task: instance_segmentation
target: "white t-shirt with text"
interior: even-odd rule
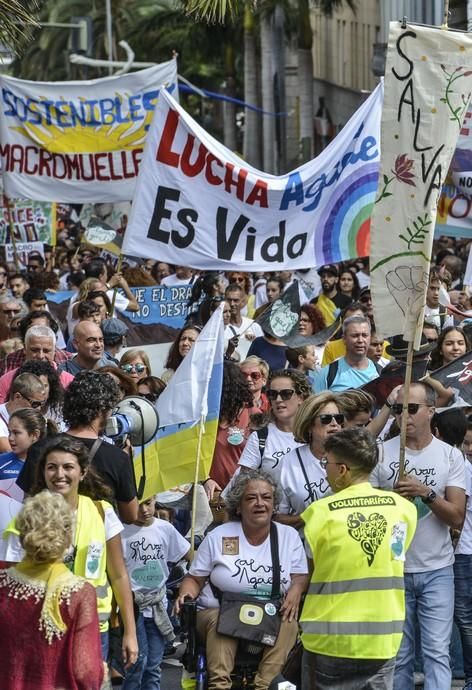
[[[443,499],[447,487],[466,488],[465,475],[465,460],[461,451],[432,436],[431,442],[422,450],[412,450],[407,447],[405,451],[405,471],[434,491]],[[419,515],[415,535],[406,556],[405,572],[422,572],[439,569],[451,565],[454,561],[454,554],[449,531],[449,526],[435,515],[429,506],[417,496],[414,501]],[[384,448],[380,447],[379,462],[371,475],[371,483],[375,487],[392,490],[398,479],[400,443],[401,438],[397,437],[383,443]]]
[[[201,577],[210,576],[211,583],[221,591],[252,595],[262,598],[270,598],[272,587],[272,562],[269,536],[262,544],[255,546],[250,544],[246,538],[241,523],[236,521],[225,523],[211,531],[204,539],[189,570],[190,574]],[[298,533],[291,527],[274,522],[277,528],[280,569],[280,588],[283,595],[291,586],[291,574],[306,574],[308,570],[306,556]],[[198,603],[201,608],[211,608],[220,606],[210,586],[206,583],[199,596]]]
[[[280,478],[280,483],[283,493],[283,497],[279,509],[279,513],[300,515],[311,503],[331,493],[325,470],[320,466],[319,459],[312,454],[309,446],[306,444],[294,450],[282,458]],[[297,449],[306,473],[306,479],[297,453]]]
[[[268,428],[268,432],[263,452],[262,463],[259,442],[259,437],[257,432],[252,433],[249,437],[239,461],[239,465],[253,469],[261,469],[266,471],[270,474],[277,480],[279,480],[283,457],[293,449],[299,447],[301,444],[295,441],[292,432],[286,432],[279,430],[275,423],[269,423]]]

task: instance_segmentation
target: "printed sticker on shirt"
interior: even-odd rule
[[[99,571],[100,561],[103,553],[104,547],[104,543],[95,542],[91,542],[88,546],[85,568],[85,577],[89,579],[96,579],[99,575]]]
[[[392,558],[394,560],[405,561],[405,545],[407,533],[407,527],[406,523],[401,521],[394,524],[392,528],[391,539],[390,545]]]
[[[225,555],[234,556],[239,554],[239,537],[222,537],[222,554]]]
[[[229,427],[227,431],[227,439],[229,444],[236,446],[241,444],[244,440],[244,430],[238,427]]]

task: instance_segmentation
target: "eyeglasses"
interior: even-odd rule
[[[345,417],[341,412],[337,414],[321,414],[314,417],[320,419],[322,425],[329,425],[333,420],[339,425],[343,425]]]
[[[419,410],[420,406],[432,407],[426,403],[409,403],[407,406],[407,411],[409,415],[416,415]],[[403,408],[402,404],[393,404],[391,407],[392,413],[395,415],[401,415]]]
[[[121,370],[128,374],[130,374],[133,370],[137,373],[143,373],[147,367],[143,364],[138,363],[136,364],[124,364],[120,366]]]
[[[430,344],[432,343],[436,343],[438,342],[438,338],[434,338],[434,337],[432,338],[426,338],[426,342]]]
[[[328,457],[322,457],[319,462],[321,467],[325,470],[329,464],[340,465],[345,465],[345,467],[350,471],[350,467],[345,463],[335,462],[329,462],[327,458]]]
[[[262,374],[259,372],[255,371],[253,372],[242,372],[244,377],[246,378],[250,378],[254,381],[257,381],[261,379],[262,378]]]
[[[282,401],[287,401],[292,398],[295,393],[295,389],[281,389],[283,390],[268,389],[266,392],[267,398],[272,402],[276,401],[280,397]]]
[[[6,277],[7,275],[7,273],[2,271],[0,271],[0,277]]]
[[[29,398],[23,395],[22,396],[23,398],[28,401],[32,409],[38,409],[42,407],[44,405],[46,401],[41,401],[29,399]]]
[[[142,397],[153,403],[157,401],[158,396],[152,393],[144,393],[139,395]]]

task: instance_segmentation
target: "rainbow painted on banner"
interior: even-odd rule
[[[329,204],[324,210],[320,218],[319,227],[323,230],[315,234],[315,255],[321,264],[343,261],[346,257],[367,256],[370,252],[370,218],[375,201],[378,181],[379,166],[377,162],[363,165],[361,171],[357,170],[337,185]]]

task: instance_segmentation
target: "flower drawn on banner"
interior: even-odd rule
[[[408,234],[408,238],[401,234],[400,233],[399,238],[406,242],[409,251],[412,244],[420,244],[422,246],[429,231],[428,225],[429,226],[433,223],[426,212],[424,218],[418,216],[413,222],[414,232],[409,226],[405,227]]]
[[[459,94],[452,88],[456,81],[464,77],[468,77],[472,75],[472,71],[470,70],[463,72],[464,67],[460,66],[449,73],[445,65],[441,64],[441,68],[447,80],[444,96],[440,98],[441,102],[446,104],[451,114],[450,120],[453,121],[455,120],[461,129],[466,109],[467,109],[471,94],[470,91],[466,97],[463,93]],[[459,103],[453,103],[452,100],[453,95],[457,95],[459,98]]]
[[[392,196],[392,193],[388,191],[388,187],[395,179],[411,186],[416,186],[414,181],[415,175],[411,171],[414,165],[414,161],[407,158],[407,154],[403,153],[398,155],[395,161],[394,169],[390,171],[394,174],[390,179],[385,173],[383,176],[383,180],[384,186],[375,203],[379,202],[384,198]]]

